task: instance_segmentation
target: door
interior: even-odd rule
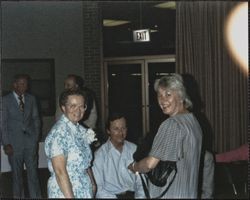
[[[147,76],[146,76],[148,84],[146,95],[146,106],[147,104],[146,111],[146,117],[147,121],[148,121],[146,130],[152,134],[156,134],[159,127],[162,121],[163,122],[167,117],[167,116],[163,114],[158,104],[156,92],[154,90],[154,84],[155,80],[160,78],[165,75],[176,72],[175,71],[175,63],[173,59],[168,59],[170,60],[163,60],[165,61],[159,60],[150,60],[146,61]]]
[[[159,78],[164,75],[175,71],[175,60],[173,56],[169,58],[151,58],[143,57],[139,58],[119,59],[105,61],[104,65],[105,69],[105,78],[104,76],[105,84],[105,98],[104,102],[105,106],[104,111],[104,121],[106,122],[109,113],[116,111],[122,112],[126,115],[128,124],[128,131],[127,140],[139,144],[143,137],[150,132],[156,133],[159,125],[166,117],[162,113],[157,101],[153,86],[155,79]]]
[[[144,62],[140,60],[134,61],[110,62],[106,65],[107,67],[107,91],[106,100],[107,104],[106,109],[106,120],[108,113],[114,112],[121,112],[125,114],[127,119],[128,131],[127,140],[137,143],[138,139],[142,137],[143,133],[143,107],[146,103],[143,103],[143,81],[142,72],[144,68]]]

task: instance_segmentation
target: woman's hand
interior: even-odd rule
[[[91,181],[92,185],[93,199],[95,196],[97,191],[97,187],[96,182],[94,178],[93,173],[91,168],[89,168],[88,167],[87,172]]]
[[[92,183],[92,189],[93,193],[93,197],[94,199],[97,191],[97,185]]]
[[[156,166],[160,160],[157,158],[151,157],[153,156],[149,156],[137,162],[135,162],[135,161],[130,164],[129,163],[128,169],[132,171],[133,173],[138,174],[139,172],[142,173],[146,173],[150,171],[151,170],[156,167]]]
[[[128,169],[132,172],[136,174],[137,173],[139,173],[135,170],[135,166],[136,162],[135,161],[133,162],[130,164],[129,163]]]

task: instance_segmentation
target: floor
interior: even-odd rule
[[[234,194],[234,191],[232,185],[225,180],[227,179],[220,170],[223,170],[223,168],[219,168],[216,170],[216,174],[220,173],[220,178],[216,179],[215,186],[215,199],[249,199],[249,193],[247,189],[247,184],[235,184],[237,195]],[[2,173],[0,177],[0,197],[3,198],[10,198],[12,197],[11,184],[11,175],[8,171],[8,173]],[[49,173],[47,168],[42,168],[44,169],[39,169],[39,175],[42,193],[42,198],[47,198],[47,191],[46,187],[47,181],[49,177]],[[26,172],[24,172],[24,177],[25,193],[25,197],[28,197],[27,192],[27,185]]]
[[[215,166],[215,198],[218,199],[249,199],[249,192],[248,171],[248,166],[249,166],[247,161],[234,161],[236,162],[228,163],[217,163]]]
[[[9,172],[5,172],[7,173],[2,173],[0,179],[0,200],[3,196],[3,198],[12,198],[11,178],[11,173]],[[40,184],[41,188],[42,198],[47,198],[47,181],[49,177],[49,172],[47,168],[42,168],[44,169],[39,169],[39,174]],[[28,198],[27,183],[26,172],[25,170],[23,174],[24,184],[24,190],[25,198]]]

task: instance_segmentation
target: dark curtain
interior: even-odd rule
[[[212,149],[216,152],[222,152],[236,148],[247,142],[247,75],[242,72],[239,66],[231,57],[225,43],[224,28],[226,18],[230,12],[239,2],[231,1],[189,1],[183,2],[179,1],[176,5],[176,68],[177,72],[190,75],[197,81],[200,94],[192,99],[201,98],[201,103],[199,109],[198,120],[202,121],[203,131],[211,137],[204,137],[204,142],[208,142],[209,139],[212,139]]]
[[[0,0],[0,146],[1,148],[2,140],[2,72],[1,74],[2,70],[1,64],[2,56],[2,40],[1,42],[2,35],[1,37],[2,31],[2,4]],[[0,154],[0,167],[1,165],[1,152]],[[1,188],[0,190],[0,196],[2,193]],[[0,183],[1,185],[1,180]]]
[[[2,144],[2,66],[1,62],[2,58],[2,3],[0,0],[0,148]],[[1,167],[0,168],[0,197],[4,196],[3,195],[3,184],[4,184],[2,180],[3,180],[2,176]],[[2,160],[1,155],[1,148],[0,150],[0,167],[1,165]]]

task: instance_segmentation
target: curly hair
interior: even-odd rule
[[[59,103],[60,107],[65,106],[67,104],[68,98],[69,96],[73,95],[82,96],[84,98],[85,102],[86,105],[88,98],[86,92],[80,89],[74,90],[69,90],[67,89],[65,90],[60,94],[59,99]]]

